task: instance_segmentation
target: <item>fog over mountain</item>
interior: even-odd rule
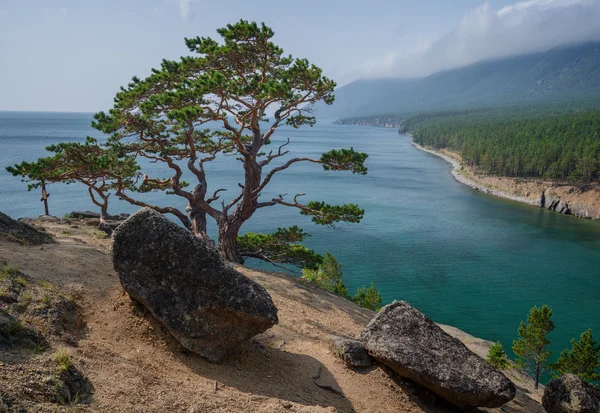
[[[456,28],[447,34],[435,39],[423,39],[418,43],[404,44],[399,38],[399,47],[378,60],[367,63],[363,77],[419,77],[428,75],[441,70],[461,67],[480,61],[544,51],[554,47],[593,40],[600,40],[600,0],[528,0],[494,10],[490,1],[466,13]]]
[[[600,42],[588,42],[581,44],[556,47],[548,51],[480,62],[464,67],[437,72],[424,78],[408,79],[360,79],[336,90],[336,100],[333,106],[318,105],[316,113],[321,118],[334,118],[381,114],[408,114],[426,111],[484,107],[515,104],[556,103],[587,100],[600,101]]]

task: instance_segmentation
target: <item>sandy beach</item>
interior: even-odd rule
[[[452,174],[457,181],[475,190],[483,192],[487,194],[524,203],[529,205],[540,206],[540,201],[528,197],[516,195],[496,188],[490,187],[467,172],[461,164],[459,160],[448,155],[432,149],[421,146],[413,141],[412,144],[417,148],[423,151],[430,153],[443,159],[450,163],[453,167]]]

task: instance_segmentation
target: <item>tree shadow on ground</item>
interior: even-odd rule
[[[190,352],[178,353],[179,360],[197,374],[203,377],[217,382],[216,386],[225,385],[246,393],[280,399],[308,406],[333,406],[338,411],[352,411],[352,406],[349,400],[342,395],[342,391],[332,374],[320,361],[308,355],[295,353],[264,346],[255,340],[243,345],[232,355],[220,364],[212,364],[201,357]]]
[[[162,335],[170,351],[178,361],[202,378],[215,381],[215,390],[229,387],[245,393],[283,400],[307,406],[331,406],[341,412],[353,412],[352,404],[343,394],[342,390],[329,370],[317,359],[308,355],[290,352],[264,344],[255,338],[240,345],[233,354],[218,364],[211,363],[204,358],[183,348],[175,338],[147,311],[137,304],[138,314],[146,319],[152,326],[154,330]]]

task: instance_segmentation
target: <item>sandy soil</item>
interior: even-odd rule
[[[37,222],[55,236],[58,244],[32,247],[0,240],[0,259],[18,267],[33,279],[49,281],[61,289],[74,293],[81,307],[86,324],[85,334],[76,345],[66,350],[78,368],[89,378],[95,389],[91,404],[68,407],[73,411],[116,412],[274,412],[286,411],[305,412],[442,412],[455,410],[447,406],[431,405],[431,397],[380,366],[352,371],[330,352],[327,338],[329,334],[355,336],[374,314],[349,301],[309,285],[289,275],[251,270],[240,266],[239,270],[264,286],[269,292],[279,310],[280,324],[243,346],[221,365],[216,365],[182,349],[168,333],[140,307],[132,303],[121,287],[111,262],[108,239],[91,227],[75,223]],[[0,392],[41,365],[57,347],[64,347],[64,343],[53,341],[51,349],[23,360],[20,365],[0,359],[4,367],[0,376]],[[542,392],[532,392],[528,377],[519,375],[511,377],[522,390],[514,401],[500,409],[480,410],[494,412],[544,412],[537,402]],[[452,327],[443,327],[483,357],[490,343],[480,340]],[[64,411],[49,403],[38,403],[33,411]],[[313,379],[320,370],[319,383],[337,388],[343,395],[318,387]]]

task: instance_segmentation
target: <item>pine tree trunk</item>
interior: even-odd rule
[[[206,214],[203,210],[198,207],[188,203],[186,210],[188,214],[189,218],[191,222],[191,227],[190,229],[194,235],[198,238],[203,240],[214,246],[214,241],[210,239],[207,233],[207,223]]]
[[[102,205],[101,210],[99,224],[98,228],[109,235],[113,235],[112,234],[113,231],[111,226],[109,225],[107,221],[108,217],[108,204],[105,199],[105,203]]]
[[[243,263],[243,260],[239,254],[238,245],[238,234],[241,226],[227,222],[224,223],[219,225],[219,232],[218,249],[225,260],[236,263]]]
[[[538,362],[536,365],[535,380],[535,384],[534,388],[537,389],[538,389],[539,385],[540,371],[540,366]]]

